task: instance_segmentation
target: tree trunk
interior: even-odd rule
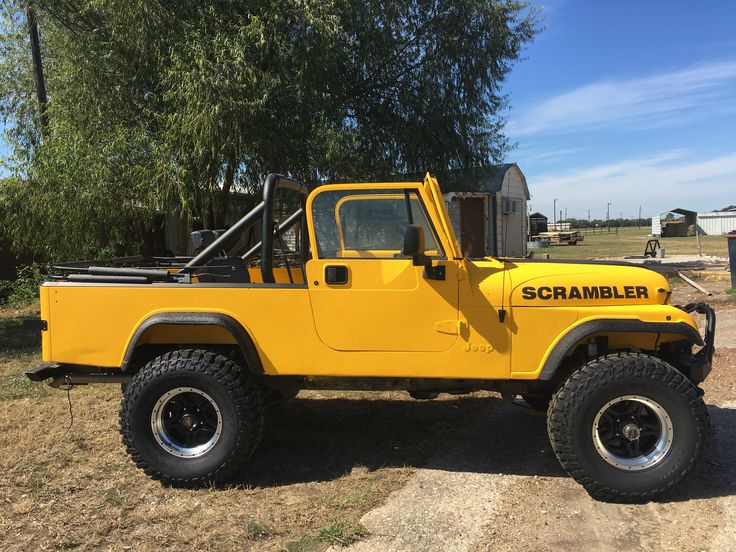
[[[188,218],[186,215],[182,206],[179,207],[178,228],[178,239],[176,255],[187,256],[190,242]]]
[[[42,140],[45,136],[48,123],[48,119],[46,110],[47,106],[47,99],[45,81],[43,71],[38,28],[35,12],[32,6],[31,2],[29,2],[26,9],[27,22],[29,33],[36,92],[39,114],[39,130]]]
[[[234,154],[229,159],[225,172],[223,186],[221,193],[220,209],[216,220],[218,224],[217,228],[224,228],[226,224],[231,192],[234,182],[236,162]]]

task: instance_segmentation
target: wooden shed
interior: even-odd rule
[[[496,256],[501,257],[521,257],[527,254],[527,203],[530,197],[525,177],[516,163],[509,163],[496,166],[466,171],[461,175],[453,175],[456,182],[454,186],[458,191],[446,194],[445,198],[455,232],[459,240],[464,255],[471,257]]]

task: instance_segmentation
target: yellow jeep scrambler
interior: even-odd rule
[[[52,385],[101,382],[122,383],[125,390],[120,412],[122,440],[135,463],[152,477],[174,485],[196,485],[235,478],[260,442],[265,404],[275,397],[288,398],[301,389],[405,389],[416,398],[432,398],[442,392],[498,391],[507,399],[520,394],[532,408],[546,411],[551,444],[562,466],[596,498],[621,501],[649,500],[686,478],[706,445],[710,422],[698,385],[710,372],[716,316],[708,305],[671,306],[668,281],[656,272],[622,263],[536,261],[531,259],[462,258],[437,181],[428,174],[424,182],[323,185],[311,191],[302,183],[272,173],[263,186],[263,201],[224,233],[194,232],[199,252],[191,258],[125,258],[106,263],[74,263],[60,266],[40,291],[44,364],[26,373],[34,382],[53,377]],[[302,205],[291,215],[276,222],[277,206]],[[701,337],[691,312],[706,314],[705,339]]]

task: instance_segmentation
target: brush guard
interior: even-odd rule
[[[697,313],[702,314],[706,317],[705,334],[701,344],[702,348],[695,353],[681,354],[677,355],[676,361],[677,365],[688,370],[691,380],[696,383],[703,382],[712,369],[712,363],[715,347],[716,314],[712,307],[705,303],[692,303],[685,306],[677,306],[682,310],[688,313]]]

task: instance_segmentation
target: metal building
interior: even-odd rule
[[[718,211],[698,213],[697,218],[698,229],[701,235],[721,235],[736,230],[736,209],[731,209],[726,211]]]
[[[694,236],[696,228],[700,235],[720,235],[736,229],[736,208],[731,208],[723,211],[697,212],[681,208],[677,208],[652,217],[652,236],[673,237]],[[670,213],[677,215],[674,219],[667,220],[665,216]]]

